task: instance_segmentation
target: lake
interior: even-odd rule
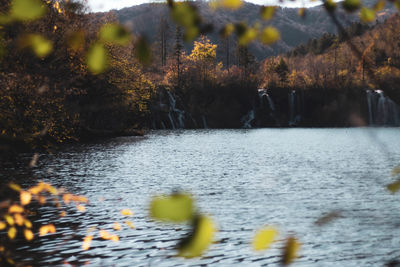
[[[114,266],[190,266],[210,264],[214,266],[245,266],[278,265],[285,238],[293,234],[301,243],[300,256],[292,266],[380,266],[392,259],[400,258],[400,195],[392,195],[385,186],[394,181],[390,171],[400,163],[400,128],[352,128],[348,129],[274,129],[154,131],[143,137],[124,137],[86,144],[70,145],[51,155],[40,155],[38,166],[32,170],[25,167],[8,168],[7,173],[16,175],[23,186],[31,186],[41,179],[70,192],[88,197],[90,201],[85,213],[77,212],[74,206],[67,206],[67,215],[57,221],[57,234],[36,239],[28,246],[20,246],[17,251],[17,259],[35,266],[63,265]],[[200,211],[211,216],[219,229],[216,240],[202,258],[186,260],[176,257],[175,245],[188,229],[186,225],[162,224],[152,221],[148,215],[148,206],[152,196],[173,191],[180,190],[192,193]],[[117,234],[121,237],[119,242],[105,241],[95,237],[88,252],[81,249],[82,239],[92,227],[112,230],[113,222],[123,222],[126,218],[119,213],[122,208],[130,208],[135,214],[130,220],[135,224],[135,230],[125,226]],[[278,241],[267,251],[260,253],[253,252],[250,243],[256,231],[266,225],[275,226],[279,231]],[[59,217],[54,208],[40,207],[37,224],[47,224]],[[322,216],[333,211],[340,216],[322,227],[314,223]]]

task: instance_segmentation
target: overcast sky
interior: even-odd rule
[[[113,9],[120,9],[125,7],[129,7],[134,5],[138,5],[144,3],[149,3],[155,1],[147,0],[88,0],[89,6],[91,7],[91,11],[107,11]],[[300,7],[320,4],[319,1],[301,0],[292,1],[284,0],[283,4],[278,1],[280,0],[248,0],[245,2],[251,2],[256,4],[265,5],[278,5],[294,7]],[[164,1],[157,1],[160,2],[166,2]]]

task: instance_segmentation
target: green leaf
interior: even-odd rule
[[[295,237],[289,237],[286,241],[286,243],[283,249],[282,262],[283,265],[288,265],[292,263],[298,256],[298,252],[300,248],[300,244]]]
[[[99,74],[105,71],[107,67],[108,58],[107,51],[103,44],[99,43],[95,43],[89,50],[87,56],[87,63],[89,71],[93,73],[94,74]]]
[[[353,12],[359,9],[361,6],[362,5],[361,0],[346,0],[342,2],[342,4],[344,9],[349,12]]]
[[[185,27],[190,27],[194,26],[197,15],[195,8],[189,4],[184,2],[178,2],[180,3],[175,3],[175,4],[171,10],[171,15],[174,21]]]
[[[395,0],[395,2],[394,3],[397,9],[400,10],[400,0]]]
[[[261,9],[261,17],[265,20],[269,20],[273,18],[275,11],[276,7],[274,6],[263,6]]]
[[[150,206],[150,215],[153,219],[166,222],[179,222],[177,223],[186,222],[193,218],[194,210],[194,206],[192,197],[190,195],[182,193],[176,193],[169,196],[157,196],[152,199]]]
[[[178,246],[178,256],[188,258],[200,257],[213,241],[215,235],[216,229],[215,225],[211,218],[207,216],[200,215],[195,218],[194,223],[192,231],[187,238],[183,239],[181,243]]]
[[[37,0],[13,0],[11,4],[10,16],[15,19],[23,21],[28,20],[33,20],[37,19],[41,17],[45,14],[46,10],[46,8],[43,1]]]
[[[115,23],[111,24],[107,24],[102,27],[100,31],[100,38],[104,41],[118,44],[123,45],[127,45],[131,39],[131,36],[128,30],[123,27],[119,24]]]
[[[33,34],[26,36],[24,39],[25,45],[23,46],[30,46],[32,50],[38,57],[43,58],[45,57],[52,52],[53,48],[53,45],[51,41],[38,34]]]
[[[137,39],[134,46],[135,48],[135,57],[143,64],[147,64],[151,62],[151,49],[149,44],[145,37],[141,37]]]
[[[399,191],[400,189],[400,180],[399,180],[397,181],[396,181],[388,185],[387,184],[387,189],[393,194]]]
[[[280,39],[280,35],[279,31],[275,28],[271,26],[267,26],[269,27],[264,28],[260,36],[260,39],[262,43],[269,45],[274,43]]]
[[[376,15],[374,10],[364,7],[361,10],[360,14],[360,18],[363,22],[368,23],[368,22],[372,22],[376,19],[375,18]]]
[[[275,229],[270,227],[266,227],[258,231],[255,236],[253,240],[252,245],[253,249],[257,251],[264,250],[268,249],[270,246],[275,240],[277,235],[278,235],[278,231]]]

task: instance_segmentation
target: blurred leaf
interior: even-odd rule
[[[95,43],[90,49],[87,55],[87,63],[89,71],[93,73],[94,74],[99,74],[105,71],[107,67],[108,61],[108,57],[106,48],[102,44],[98,43]]]
[[[178,246],[178,256],[187,258],[200,257],[203,253],[209,246],[212,242],[216,231],[216,228],[211,218],[201,215],[195,218],[194,223],[193,230],[188,237],[183,240]]]
[[[145,37],[139,37],[135,43],[135,57],[143,64],[147,64],[151,62],[151,49],[149,44]]]
[[[11,213],[20,213],[24,212],[24,208],[18,205],[14,204],[15,205],[10,206],[8,212]]]
[[[284,265],[288,265],[292,263],[298,256],[298,252],[300,248],[300,244],[295,237],[289,237],[286,242],[284,249],[283,247],[282,264]]]
[[[20,201],[22,205],[27,205],[31,202],[32,196],[33,195],[29,192],[25,191],[21,191],[20,194]]]
[[[373,22],[375,19],[375,11],[371,9],[364,7],[361,10],[360,14],[360,18],[363,22],[367,23],[369,22]]]
[[[129,221],[125,221],[125,225],[126,223],[131,229],[135,229],[135,227],[133,223]]]
[[[32,223],[27,219],[25,219],[24,222],[25,227],[28,228],[32,228]]]
[[[255,236],[253,240],[252,245],[253,249],[257,251],[268,249],[273,242],[274,242],[277,235],[278,235],[278,231],[275,229],[270,227],[266,227],[258,231]]]
[[[392,171],[392,176],[396,176],[396,175],[400,174],[400,166],[395,167]]]
[[[185,222],[193,218],[194,209],[193,200],[191,196],[187,194],[180,193],[176,193],[169,196],[158,196],[153,198],[150,205],[150,214],[153,219],[162,221],[171,222]]]
[[[127,29],[116,23],[111,23],[113,24],[107,24],[102,27],[100,31],[100,38],[104,41],[113,43],[121,45],[127,45],[131,39],[131,35]]]
[[[375,4],[373,9],[377,12],[382,10],[385,6],[386,2],[385,0],[378,0]]]
[[[24,47],[30,47],[32,50],[38,57],[43,58],[45,57],[52,52],[53,48],[53,45],[51,41],[38,34],[29,34],[31,35],[24,36],[21,43],[23,48]],[[31,165],[33,161],[34,160],[32,160],[30,164]]]
[[[326,0],[325,2],[324,0],[324,5],[325,9],[329,12],[333,12],[336,9],[337,5],[335,1],[333,0]]]
[[[342,3],[344,9],[349,12],[353,12],[359,9],[361,6],[362,5],[361,0],[344,0]]]
[[[28,229],[25,229],[24,231],[24,235],[26,240],[29,241],[33,240],[34,236],[34,235],[32,231]]]
[[[198,27],[194,26],[193,26],[185,29],[184,36],[184,40],[187,42],[193,41],[199,34],[199,30]]]
[[[67,42],[69,47],[74,50],[78,50],[83,48],[85,43],[85,33],[82,31],[77,31],[75,32],[74,32],[67,37]]]
[[[187,28],[195,26],[197,24],[196,21],[198,18],[197,12],[195,7],[186,2],[178,2],[172,7],[171,12],[171,16],[175,22]]]
[[[93,238],[93,236],[91,235],[87,236],[86,236],[83,241],[82,248],[84,250],[88,250],[90,247],[91,242]]]
[[[33,20],[37,19],[41,17],[45,14],[46,10],[46,8],[43,2],[39,0],[12,0],[10,13],[11,17],[15,19],[24,21],[25,20]]]
[[[133,212],[129,209],[122,209],[120,213],[125,216],[133,216]]]
[[[19,226],[23,226],[24,222],[24,218],[21,214],[17,213],[15,214],[14,215],[14,219],[15,223]]]
[[[40,227],[39,231],[39,235],[42,236],[43,236],[49,233],[55,233],[56,231],[56,229],[54,225],[52,224],[48,224],[50,225],[45,225],[41,227]]]
[[[81,205],[77,205],[76,207],[78,211],[83,212],[87,211],[86,210],[85,206]]]
[[[0,222],[0,230],[4,230],[6,227],[7,226],[5,222],[1,221]]]
[[[118,242],[120,240],[119,236],[115,235],[112,235],[110,239],[111,240],[114,242]]]
[[[17,229],[14,227],[10,227],[8,231],[8,236],[10,239],[14,239],[16,237],[17,233]]]
[[[13,20],[13,18],[11,16],[0,14],[0,25],[8,24],[12,22]]]
[[[6,221],[8,224],[9,225],[11,226],[14,225],[14,219],[9,215],[5,215],[4,217]]]
[[[223,38],[226,38],[232,34],[235,29],[234,25],[230,23],[226,24],[223,28],[220,33]]]
[[[280,35],[279,31],[275,28],[271,26],[267,26],[262,32],[260,38],[262,43],[269,45],[274,43],[280,39]]]
[[[222,8],[235,10],[239,8],[243,5],[243,1],[241,0],[213,0],[215,1],[211,1],[210,6],[214,8]]]
[[[394,3],[395,7],[399,10],[400,10],[400,0],[395,0]]]
[[[257,31],[256,30],[252,28],[247,28],[243,33],[239,35],[239,45],[244,46],[246,46],[255,39],[256,39],[257,35]]]
[[[10,188],[18,192],[20,192],[22,190],[20,186],[19,185],[14,183],[10,183],[9,186]]]
[[[306,8],[299,8],[298,11],[298,15],[303,18],[305,17],[306,13]]]
[[[261,16],[264,20],[268,20],[272,19],[275,13],[275,11],[276,7],[274,6],[262,6],[261,11]]]
[[[391,184],[387,185],[387,189],[393,194],[399,191],[400,189],[400,180],[399,180],[397,181],[396,181]]]

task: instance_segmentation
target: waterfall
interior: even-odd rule
[[[207,129],[208,128],[206,118],[203,114],[202,118],[203,126],[204,129]]]
[[[171,123],[173,129],[180,128],[185,128],[184,120],[185,116],[185,112],[184,111],[177,108],[176,107],[176,100],[172,94],[167,90],[166,89],[167,95],[168,93],[170,107],[168,116]],[[174,119],[175,117],[175,121]]]
[[[270,110],[271,111],[275,111],[275,107],[272,99],[267,92],[267,90],[265,89],[258,89],[259,100],[260,102],[261,107],[264,107],[264,100],[265,98],[267,103],[268,101],[268,106]]]
[[[302,101],[301,100],[300,95],[297,94],[295,90],[292,90],[289,94],[288,100],[289,102],[289,123],[288,121],[289,126],[297,126],[300,122],[302,117],[301,114]]]
[[[382,90],[366,90],[367,97],[369,124],[371,126],[400,126],[399,114],[400,110],[399,105],[394,102],[393,100],[386,96]]]
[[[251,123],[254,119],[255,117],[255,113],[254,109],[253,109],[249,111],[246,115],[242,117],[241,121],[243,124],[242,128],[248,129],[252,128]]]

